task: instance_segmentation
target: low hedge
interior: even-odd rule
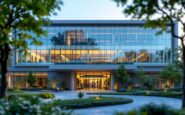
[[[165,97],[176,98],[181,99],[182,97],[182,92],[166,91],[168,92],[160,91],[136,91],[134,92],[113,92],[109,93],[105,92],[101,93],[86,93],[88,94],[103,95],[133,95],[148,96],[156,96]]]
[[[124,98],[120,98],[104,97],[92,97],[88,98],[80,99],[64,100],[56,100],[50,104],[52,104],[52,106],[58,106],[63,109],[76,109],[83,108],[96,107],[103,106],[112,105],[123,104],[127,104],[133,102],[133,100],[132,99]]]
[[[8,97],[9,100],[15,99],[19,97],[27,99],[32,99],[30,98],[34,97],[45,99],[48,99],[56,97],[55,96],[55,95],[51,93],[46,92],[44,93],[34,94],[24,93],[20,93],[10,94]]]

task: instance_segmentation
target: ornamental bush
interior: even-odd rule
[[[173,109],[173,108],[167,105],[161,104],[162,105],[153,104],[155,103],[151,103],[147,104],[138,109],[134,109],[125,113],[124,112],[120,112],[116,111],[114,114],[115,115],[185,115],[185,110],[182,109],[182,110],[177,109]]]
[[[173,114],[174,112],[174,108],[173,110],[170,106],[162,104],[163,105],[157,105],[153,103],[149,103],[151,104],[147,104],[140,108],[140,112],[143,113],[147,113],[147,115],[175,115]]]
[[[29,97],[29,99],[25,97],[18,97],[15,99],[9,100],[11,101],[0,100],[0,115],[26,115],[24,114],[29,115],[70,115],[71,113],[72,112],[65,113],[61,108],[57,106],[53,106],[50,104],[41,102],[41,100],[35,96],[31,96],[33,97]]]
[[[79,92],[78,95],[79,99],[83,98],[84,94],[85,93]]]
[[[39,94],[39,97],[45,99],[55,98],[54,97],[56,96],[54,94],[47,92]]]

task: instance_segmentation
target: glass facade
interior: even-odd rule
[[[25,88],[29,87],[28,83],[27,82],[27,78],[29,73],[27,72],[9,72],[8,75],[8,82],[9,88]],[[33,76],[37,77],[36,78],[36,83],[33,85],[36,87],[43,88],[47,87],[47,79],[48,75],[47,72],[33,72]]]
[[[130,63],[168,63],[172,61],[171,33],[165,32],[159,35],[156,35],[157,29],[145,29],[138,25],[127,26],[121,25],[97,25],[99,24],[93,25],[74,25],[65,25],[45,26],[42,28],[48,32],[47,37],[38,38],[43,42],[43,46],[35,46],[31,45],[30,41],[28,41],[29,47],[30,49],[26,58],[22,61],[22,55],[16,52],[16,63],[18,64],[41,63],[41,64],[58,63],[81,63],[85,64],[94,63],[123,63],[121,62]]]

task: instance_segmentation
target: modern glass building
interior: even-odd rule
[[[33,71],[37,79],[35,86],[40,87],[61,87],[72,90],[88,90],[93,89],[114,90],[114,81],[115,71],[121,63],[124,63],[130,74],[134,77],[135,71],[141,68],[152,77],[156,77],[161,69],[165,67],[167,64],[171,63],[175,60],[174,51],[178,46],[178,42],[176,39],[172,39],[172,35],[166,31],[159,35],[155,35],[160,29],[143,28],[144,21],[132,20],[124,20],[126,21],[117,20],[113,21],[111,20],[53,20],[51,25],[42,26],[48,33],[47,37],[44,36],[37,38],[43,42],[43,46],[33,46],[30,41],[27,41],[29,48],[28,54],[26,58],[22,59],[22,54],[14,50],[12,58],[12,65],[9,69],[8,79],[9,87],[18,87],[25,88],[27,87],[26,78],[30,70]],[[156,86],[160,85],[160,81],[156,81]],[[175,29],[177,33],[177,24],[175,24]],[[169,25],[168,30],[171,29]]]

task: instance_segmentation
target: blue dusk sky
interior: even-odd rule
[[[51,16],[50,19],[53,20],[122,20],[131,19],[130,17],[126,18],[128,17],[124,16],[122,8],[117,6],[116,2],[113,2],[113,0],[63,0],[63,6],[61,6],[61,10],[59,11],[57,11],[57,15],[55,16]],[[181,25],[179,25],[179,34],[181,34]]]
[[[111,0],[63,0],[64,5],[62,6],[60,11],[57,11],[57,15],[55,16],[51,16],[50,19],[59,20],[122,20],[126,19],[123,14],[122,12],[122,8],[117,6],[117,4]]]

